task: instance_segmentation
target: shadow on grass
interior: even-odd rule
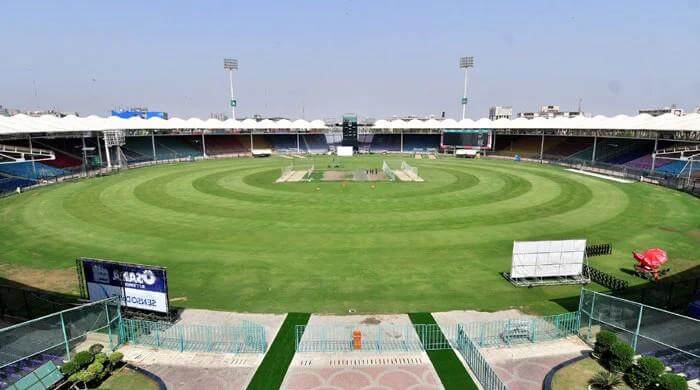
[[[695,300],[700,299],[700,264],[685,271],[661,278],[658,282],[647,280],[641,284],[629,287],[621,291],[602,291],[607,294],[682,314],[687,313],[688,305]],[[579,295],[550,300],[567,311],[578,311]],[[621,268],[622,272],[634,274],[634,271]],[[594,283],[595,287],[600,286]]]
[[[8,279],[0,277],[0,317],[7,321],[14,322],[36,318],[74,307],[83,303],[78,296],[54,292],[40,289]]]

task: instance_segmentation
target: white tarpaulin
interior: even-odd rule
[[[559,241],[515,241],[513,245],[512,264],[510,277],[514,279],[581,275],[583,271],[583,263],[585,258],[586,240],[561,240]]]

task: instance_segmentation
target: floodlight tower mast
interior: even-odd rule
[[[467,73],[468,69],[474,67],[474,56],[469,56],[467,57],[461,57],[459,63],[460,68],[464,70],[464,85],[463,94],[461,102],[462,106],[462,119],[466,119],[467,96]]]
[[[229,102],[231,109],[232,115],[232,119],[236,118],[235,114],[235,110],[237,103],[234,98],[233,79],[233,71],[238,69],[238,60],[230,58],[224,58],[224,69],[229,71],[230,87],[230,102]]]

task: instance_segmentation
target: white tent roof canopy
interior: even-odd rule
[[[233,129],[243,130],[264,129],[319,130],[327,128],[324,122],[320,120],[309,121],[299,120],[292,121],[284,119],[274,121],[267,119],[260,121],[249,119],[241,121],[230,119],[223,121],[212,119],[203,120],[198,118],[183,119],[179,118],[165,119],[155,117],[147,119],[136,117],[126,119],[113,116],[109,117],[90,116],[86,117],[78,117],[71,115],[61,118],[50,115],[46,115],[38,117],[33,117],[22,114],[9,117],[0,116],[0,134],[33,133],[41,132],[41,133],[118,130],[160,130],[195,129],[210,130]]]
[[[440,120],[433,119],[423,120],[403,120],[399,119],[391,120],[378,120],[373,127],[384,129],[432,129],[436,128],[443,129],[595,129],[618,130],[669,130],[700,131],[700,114],[693,113],[685,116],[678,116],[669,114],[653,117],[647,114],[642,114],[635,116],[618,115],[613,117],[598,116],[592,117],[578,117],[568,118],[562,117],[549,119],[545,118],[523,119],[525,118],[491,120],[487,118],[482,118],[477,120],[467,119],[458,121],[450,119]]]
[[[165,120],[157,117],[146,119],[138,117],[126,119],[112,116],[108,117],[91,116],[85,117],[68,116],[61,118],[49,115],[34,117],[21,114],[9,117],[0,116],[0,134],[73,132],[82,131],[126,130],[144,130],[187,129],[210,130],[232,129],[241,130],[269,129],[316,130],[328,129],[322,120],[307,121],[300,119],[292,121],[285,119],[275,121],[268,119],[263,120],[247,119],[240,121],[229,119],[225,121],[214,119],[203,120],[196,118],[185,119],[175,118]],[[616,130],[700,131],[700,114],[694,113],[683,116],[668,114],[655,117],[645,114],[634,116],[619,115],[612,117],[599,116],[566,118],[500,119],[494,121],[484,118],[478,120],[466,119],[458,121],[451,119],[440,120],[436,119],[421,120],[415,119],[407,120],[378,120],[372,127],[376,129],[593,129]]]

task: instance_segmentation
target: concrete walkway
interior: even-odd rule
[[[385,389],[443,389],[442,384],[427,354],[422,351],[400,352],[378,352],[357,350],[342,352],[302,352],[296,353],[282,385],[283,389],[305,390],[322,389]],[[371,331],[373,327],[381,325],[385,326],[382,340],[404,341],[418,343],[419,339],[413,328],[409,317],[403,313],[399,315],[344,315],[340,316],[328,315],[312,315],[307,326],[307,330],[302,337],[302,344],[315,337],[314,327],[343,326],[363,328],[363,343],[372,344],[379,341],[376,334]],[[393,327],[400,329],[406,327],[412,331],[408,335],[391,333]],[[351,339],[352,333],[348,330],[347,339]]]
[[[399,353],[346,352],[348,353],[297,353],[291,365],[281,388],[299,390],[330,389],[439,389],[443,388],[438,376],[425,352]]]
[[[553,369],[556,365],[579,356],[590,349],[582,340],[575,336],[564,339],[533,344],[525,344],[513,347],[485,348],[481,350],[482,355],[492,366],[498,375],[506,384],[510,390],[541,389],[546,374]]]
[[[265,354],[259,353],[240,354],[226,353],[187,352],[153,348],[137,345],[126,345],[119,349],[124,355],[125,361],[145,369],[160,377],[169,389],[245,389],[262,361]],[[176,324],[189,325],[199,325],[204,324],[212,326],[232,325],[250,322],[264,326],[266,331],[265,336],[269,348],[286,316],[275,314],[256,314],[225,312],[193,309],[185,309],[180,314]]]
[[[229,354],[185,352],[152,349],[138,346],[126,345],[119,350],[124,354],[125,361],[147,370],[160,377],[168,388],[177,389],[245,389],[263,358],[263,354],[243,354],[237,355]]]

